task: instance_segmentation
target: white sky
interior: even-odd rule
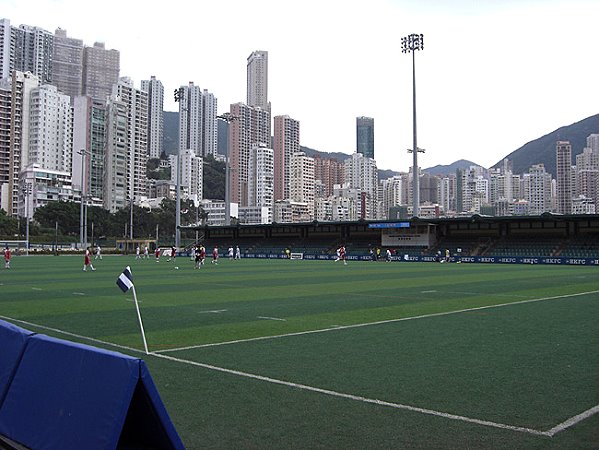
[[[149,1],[129,0],[90,2],[83,0],[0,0],[0,18],[8,18],[13,26],[24,25],[39,26],[53,33],[58,26],[90,47],[96,40],[121,53],[121,76],[130,76],[137,86],[154,74],[165,86],[165,111],[177,111],[171,92],[190,81],[216,95],[220,114],[229,110],[230,103],[246,102],[246,59],[253,50],[269,51],[269,97],[274,115],[288,115],[300,121],[301,144],[321,151],[353,153],[356,147],[356,116],[367,116],[375,118],[375,157],[379,168],[407,171],[412,161],[406,150],[412,146],[412,56],[401,53],[401,37],[413,33],[424,34],[424,50],[416,53],[418,146],[427,150],[418,156],[422,168],[467,159],[487,168],[529,141],[599,112],[599,27],[599,0],[307,0]]]

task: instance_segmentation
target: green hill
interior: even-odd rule
[[[509,159],[513,162],[513,172],[517,174],[527,172],[530,167],[534,164],[543,163],[547,172],[551,173],[555,178],[556,172],[556,142],[559,140],[565,140],[570,141],[572,148],[573,162],[575,161],[574,156],[580,154],[586,146],[586,139],[590,134],[599,133],[599,114],[597,114],[570,125],[561,127],[551,133],[529,142],[505,157]],[[493,167],[498,167],[502,161],[498,161]]]

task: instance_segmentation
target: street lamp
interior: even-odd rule
[[[225,225],[230,225],[230,178],[229,149],[227,149],[227,153],[225,161]],[[241,118],[230,113],[223,113],[225,114],[215,116],[222,120],[229,124],[233,121]]]
[[[82,249],[84,247],[86,238],[84,230],[85,229],[84,222],[84,210],[85,206],[84,202],[85,194],[84,184],[85,162],[85,155],[91,155],[91,153],[84,149],[80,149],[77,153],[81,155],[81,183],[80,204],[80,245]]]
[[[417,147],[417,132],[416,109],[416,92],[415,69],[415,52],[418,50],[423,50],[423,34],[411,34],[405,37],[402,37],[401,41],[402,49],[402,53],[412,53],[413,73],[413,149],[407,150],[413,154],[413,216],[416,217],[419,215],[419,209],[420,199],[417,153],[425,151]]]

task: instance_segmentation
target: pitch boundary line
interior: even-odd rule
[[[275,339],[321,333],[356,328],[420,319],[444,316],[469,312],[509,306],[551,300],[580,296],[599,293],[599,290],[533,299],[523,300],[512,302],[457,310],[393,319],[364,323],[348,325],[343,325],[312,330],[289,333],[277,335],[266,336],[204,344],[160,350],[153,352],[159,354],[203,348],[241,343]]]
[[[479,419],[408,405],[354,395],[287,381],[250,373],[174,357],[153,352],[146,355],[171,361],[247,378],[265,382],[350,400],[355,401],[414,412],[478,425],[552,438],[556,434],[569,428],[599,412],[599,404],[577,415],[570,418],[547,431],[541,431],[530,428],[511,425]],[[138,349],[54,328],[0,315],[0,319],[12,321],[88,341],[114,347],[136,353],[147,354],[142,350]]]

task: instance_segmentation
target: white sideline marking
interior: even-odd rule
[[[71,294],[76,295],[78,295],[83,296],[87,294],[80,292],[74,292]]]
[[[160,354],[152,353],[154,356],[185,364],[188,364],[212,370],[262,381],[323,394],[372,404],[400,409],[456,420],[472,423],[485,426],[504,429],[536,435],[547,436],[547,432],[540,431],[528,428],[515,426],[477,419],[413,406],[395,403],[353,395],[291,382],[239,371],[173,357]]]
[[[327,328],[267,336],[204,344],[161,350],[154,353],[163,353],[181,351],[209,347],[265,340],[275,339],[334,331],[378,325],[426,318],[437,317],[495,308],[558,299],[599,293],[599,290],[587,292],[525,300],[507,303],[477,307],[445,312],[435,313],[416,316],[365,323],[347,325],[333,326]]]
[[[253,374],[168,356],[151,351],[148,355],[168,360],[230,374],[295,388],[366,403],[406,410],[419,413],[491,427],[542,436],[552,437],[556,434],[599,412],[599,405],[593,407],[586,411],[567,420],[545,432],[529,428],[515,426],[478,419],[422,408],[358,396],[338,392]],[[142,350],[104,341],[58,329],[0,315],[0,319],[12,321],[77,338],[118,348],[132,352],[146,354]]]
[[[424,291],[421,291],[421,293],[436,293],[439,291],[435,290],[428,290]]]
[[[572,417],[554,427],[546,432],[548,436],[552,437],[556,434],[586,419],[599,412],[599,405],[597,405],[580,414]]]
[[[198,314],[205,314],[210,313],[217,314],[228,311],[225,309],[221,309],[223,310],[213,310],[203,311],[199,311]]]
[[[277,321],[286,321],[286,319],[280,318],[271,317],[263,316],[257,316],[258,319],[272,320]]]
[[[36,287],[32,287],[31,289],[37,291],[41,291],[44,289]]]

